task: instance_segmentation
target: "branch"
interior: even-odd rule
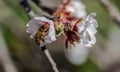
[[[119,26],[120,26],[120,13],[116,6],[108,0],[100,0],[101,4],[107,9],[113,21]]]
[[[55,72],[59,72],[58,67],[57,69],[56,64],[50,54],[48,50],[45,45],[41,47],[41,49],[45,54],[51,64],[53,69]]]
[[[56,64],[52,58],[48,50],[46,49],[44,52],[51,64],[53,69],[55,72],[59,72],[57,66],[56,68]]]
[[[23,6],[23,7],[31,20],[32,18],[36,17],[36,15],[32,10],[30,6],[31,5],[29,5],[27,0],[20,0],[20,5]]]

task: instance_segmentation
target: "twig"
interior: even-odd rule
[[[27,1],[28,0],[20,0],[20,5],[23,6],[23,7],[31,20],[32,18],[36,17],[36,15],[32,10],[30,6]]]
[[[29,4],[28,0],[20,0],[20,5],[23,6],[23,7],[27,14],[30,20],[31,19],[32,19],[37,16],[32,9]],[[32,0],[35,4],[41,8],[39,5],[40,5],[40,1],[38,0]],[[50,15],[48,13],[44,12],[40,14],[46,16],[50,17]],[[46,9],[45,8],[45,10],[46,10]]]
[[[44,52],[50,62],[52,66],[54,71],[57,72],[59,72],[56,66],[56,64],[52,58],[47,48]]]
[[[107,9],[113,21],[119,26],[120,26],[120,13],[116,6],[111,2],[108,0],[100,0],[101,4]]]
[[[47,46],[42,46],[41,49],[45,54],[51,64],[53,69],[55,72],[59,72],[57,66],[56,68],[56,64],[50,54],[47,48],[45,47]]]

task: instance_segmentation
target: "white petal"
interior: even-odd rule
[[[26,31],[29,33],[30,33],[30,38],[34,38],[35,35],[40,27],[46,22],[48,22],[49,25],[50,23],[50,27],[48,35],[47,35],[44,37],[45,43],[51,43],[51,42],[56,40],[55,34],[55,30],[53,24],[54,23],[50,20],[44,17],[36,17],[30,21],[27,25],[27,27],[28,27]]]
[[[88,30],[88,32],[91,38],[91,41],[88,42],[93,45],[94,44],[96,43],[96,39],[95,36],[92,31]]]
[[[31,20],[30,23],[29,21],[27,25],[28,27],[26,31],[31,34],[32,39],[33,38],[38,30],[39,28],[42,24],[40,20],[39,21],[35,19]]]
[[[93,34],[94,36],[97,32],[97,31],[95,27],[94,27],[92,23],[87,29],[90,30]]]
[[[88,32],[89,31],[85,31],[82,36],[82,33],[80,37],[81,37],[81,44],[87,47],[92,47],[91,43],[90,42],[92,39]]]
[[[53,24],[50,24],[50,27],[48,35],[47,36],[46,35],[44,39],[46,43],[51,43],[51,42],[56,40],[55,34],[55,30]]]
[[[87,47],[92,47],[96,42],[95,33],[96,35],[97,31],[96,29],[98,26],[97,21],[93,18],[97,15],[94,13],[92,13],[88,15],[86,19],[85,18],[83,23],[82,21],[82,23],[78,25],[78,28],[81,39],[81,44],[82,44]]]
[[[89,21],[90,25],[91,23],[96,29],[98,26],[98,25],[97,21],[93,18],[92,17]]]

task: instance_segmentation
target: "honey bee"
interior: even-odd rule
[[[40,43],[44,43],[44,38],[46,34],[47,36],[49,29],[49,25],[50,24],[46,23],[42,25],[38,30],[35,36],[35,43],[39,46],[42,44]]]

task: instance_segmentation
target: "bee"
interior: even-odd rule
[[[47,35],[49,30],[49,24],[47,22],[41,26],[38,30],[34,38],[36,39],[34,39],[36,44],[39,46],[43,43],[45,42],[44,39],[45,35]]]

